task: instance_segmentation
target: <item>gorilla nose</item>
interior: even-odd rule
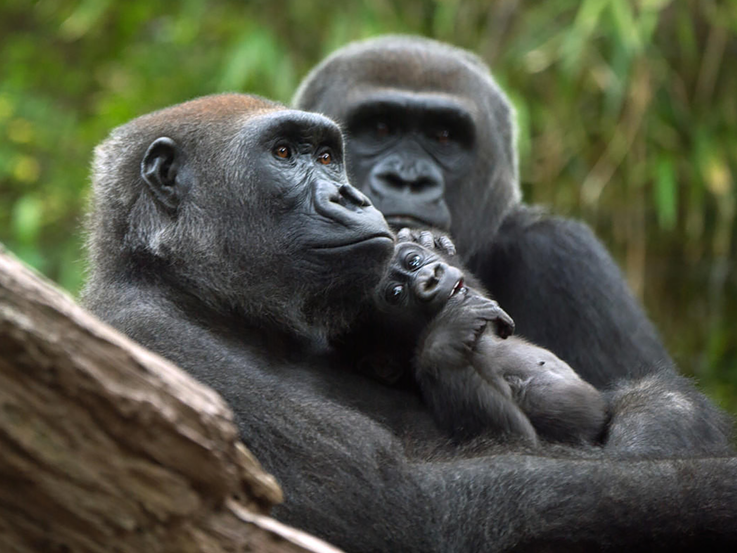
[[[463,275],[459,269],[452,267],[441,261],[427,264],[417,271],[414,278],[414,291],[416,295],[420,300],[429,302],[435,300],[444,303],[450,296],[456,284]]]
[[[383,217],[366,196],[347,182],[335,182],[327,181],[319,181],[314,184],[313,197],[315,211],[320,215],[330,220],[352,229],[359,233],[380,234],[389,237],[391,234]]]
[[[365,208],[371,208],[372,204],[368,197],[347,182],[337,182],[321,181],[316,183],[315,190],[315,198],[317,210],[321,212],[326,211],[334,213],[342,208],[355,212],[358,212]]]
[[[376,175],[371,179],[371,187],[374,192],[383,195],[411,194],[415,196],[442,197],[442,181],[438,180],[427,174],[403,175],[394,171],[390,172],[383,172]]]
[[[370,186],[371,192],[381,197],[386,196],[395,196],[403,194],[410,194],[415,197],[422,196],[428,202],[442,197],[444,189],[443,176],[436,166],[423,160],[415,163],[383,163],[376,167],[370,178]]]

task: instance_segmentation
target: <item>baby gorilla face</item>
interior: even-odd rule
[[[387,272],[378,289],[377,304],[380,310],[402,320],[426,323],[441,311],[451,299],[462,299],[469,293],[464,283],[464,273],[459,269],[449,265],[434,252],[418,244],[409,242],[397,244]]]

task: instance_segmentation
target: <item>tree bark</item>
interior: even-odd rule
[[[141,347],[76,305],[70,298],[0,249],[0,551],[7,553],[45,552],[54,553],[170,553],[261,551],[291,551],[336,552],[334,548],[317,539],[283,525],[266,516],[271,506],[281,501],[281,489],[239,440],[230,409],[214,391],[199,383],[171,363]]]

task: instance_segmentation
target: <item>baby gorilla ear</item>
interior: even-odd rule
[[[182,178],[182,151],[175,141],[167,137],[162,137],[155,140],[148,148],[141,163],[141,176],[147,184],[155,199],[168,210],[175,211],[179,206],[188,186],[188,179]]]

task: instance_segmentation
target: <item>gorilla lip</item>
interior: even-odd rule
[[[396,228],[430,228],[433,226],[424,220],[411,215],[406,215],[402,214],[400,215],[384,215],[387,223]]]
[[[377,233],[372,235],[341,243],[315,246],[314,249],[323,250],[328,250],[351,247],[367,242],[377,240],[386,239],[393,242],[394,240],[393,236],[387,233]]]
[[[464,279],[460,278],[456,283],[451,291],[450,296],[448,297],[452,297],[461,292],[465,292]]]

